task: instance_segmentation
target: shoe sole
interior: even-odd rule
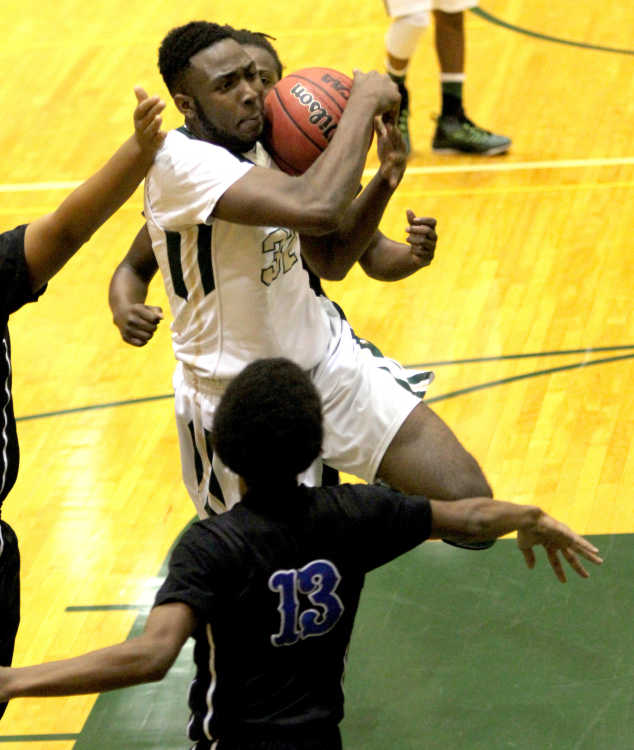
[[[448,147],[432,147],[431,149],[433,153],[442,154],[472,155],[479,156],[489,156],[507,153],[510,148],[510,144],[505,146],[494,147],[485,151],[469,151],[461,149]]]

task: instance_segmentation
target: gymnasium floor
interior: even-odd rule
[[[344,737],[347,750],[459,748],[463,750],[630,750],[634,745],[633,701],[634,527],[634,339],[632,242],[634,181],[634,11],[630,4],[564,0],[482,0],[481,9],[467,14],[467,111],[477,123],[513,137],[513,148],[505,158],[441,157],[428,149],[440,98],[431,31],[421,41],[411,67],[414,153],[407,173],[385,214],[382,230],[402,238],[407,207],[438,219],[439,245],[433,266],[396,285],[370,281],[358,269],[327,290],[343,307],[357,332],[406,365],[432,364],[437,374],[428,400],[481,462],[499,498],[538,504],[596,541],[606,561],[589,579],[558,584],[540,557],[538,569],[529,573],[510,538],[485,553],[472,553],[431,542],[369,576],[350,652]],[[11,319],[15,401],[22,452],[21,475],[2,512],[18,533],[22,550],[23,619],[16,646],[15,665],[60,658],[120,641],[141,629],[173,543],[194,514],[182,484],[172,409],[169,315],[159,279],[152,286],[149,302],[163,306],[167,316],[152,343],[140,350],[125,346],[112,323],[106,297],[110,277],[140,225],[140,190],[52,282],[42,300]],[[130,133],[135,83],[166,96],[156,69],[156,50],[167,29],[193,19],[204,18],[271,33],[288,70],[319,64],[344,70],[382,68],[386,19],[380,0],[264,3],[248,0],[219,3],[124,0],[3,1],[2,8],[1,232],[53,209],[74,186],[98,168]],[[163,683],[99,696],[14,701],[0,724],[0,743],[9,750],[101,750],[185,748],[185,692],[191,670],[187,649]],[[165,117],[170,128],[181,124],[171,103]],[[371,154],[366,176],[377,166]]]

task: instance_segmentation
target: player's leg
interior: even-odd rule
[[[15,640],[20,618],[20,560],[17,539],[14,532],[8,524],[0,520],[0,600],[2,612],[0,619],[0,666],[10,666],[12,661]],[[0,719],[3,715],[8,703],[0,703]]]
[[[463,106],[463,86],[465,79],[465,45],[464,10],[477,4],[477,0],[434,0],[435,44],[440,70],[442,109],[432,143],[432,150],[441,153],[452,153],[461,152],[486,155],[490,155],[507,152],[512,142],[508,137],[492,133],[477,126],[466,116]]]
[[[491,489],[477,461],[461,444],[446,423],[421,401],[408,415],[387,448],[378,468],[377,477],[396,489],[411,494],[422,494],[434,499],[451,500],[469,497],[492,497]]]

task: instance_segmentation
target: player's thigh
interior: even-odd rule
[[[391,486],[404,492],[425,495],[431,498],[450,500],[478,496],[491,496],[491,490],[482,471],[474,457],[467,451],[449,427],[429,406],[420,402],[404,421],[388,447],[378,468],[377,476]]]

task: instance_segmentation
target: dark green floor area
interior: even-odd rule
[[[431,542],[369,575],[351,647],[346,680],[347,705],[343,727],[345,750],[483,750],[502,748],[517,750],[631,750],[634,746],[634,634],[634,539],[631,535],[591,536],[606,560],[602,568],[593,568],[590,580],[582,580],[571,574],[565,586],[556,581],[542,554],[537,569],[528,572],[513,540],[502,541],[487,552],[468,552]],[[191,650],[186,649],[166,679],[160,684],[130,689],[100,696],[76,745],[76,750],[123,750],[129,748],[184,750],[189,746],[185,737],[187,685],[191,674]],[[143,626],[140,617],[134,630]]]

